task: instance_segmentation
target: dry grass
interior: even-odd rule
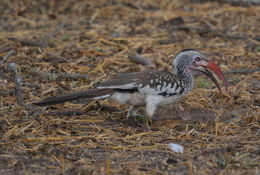
[[[178,103],[159,110],[160,118],[152,123],[149,130],[139,119],[125,120],[126,108],[105,100],[98,103],[94,102],[79,104],[68,103],[43,109],[37,113],[18,105],[14,91],[15,85],[12,81],[12,74],[8,69],[8,63],[15,62],[18,73],[22,80],[22,93],[25,103],[29,104],[48,96],[91,87],[96,83],[119,72],[140,71],[140,66],[129,61],[128,55],[135,52],[150,60],[160,69],[171,70],[171,55],[185,48],[195,48],[207,53],[224,71],[235,70],[244,68],[255,69],[260,67],[260,7],[254,6],[249,7],[233,6],[224,3],[208,2],[167,0],[133,1],[129,0],[113,1],[100,0],[96,1],[35,1],[31,0],[10,2],[6,0],[0,2],[0,62],[0,147],[0,174],[159,174],[260,174],[260,127],[259,122],[260,118],[260,75],[258,71],[248,74],[226,74],[229,84],[230,94],[220,95],[215,87],[209,81],[199,76],[195,90]],[[177,154],[167,148],[170,141],[184,146],[184,154]],[[64,110],[74,113],[81,112],[81,115],[65,115]],[[64,74],[73,75],[79,78],[67,78]]]

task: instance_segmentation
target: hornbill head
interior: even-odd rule
[[[212,62],[207,59],[207,56],[196,50],[192,49],[187,49],[180,51],[176,56],[176,58],[173,63],[174,67],[175,70],[177,74],[181,75],[184,71],[190,73],[200,72],[204,74],[210,78],[215,84],[220,92],[221,94],[221,89],[219,84],[217,80],[214,75],[210,72],[210,70],[214,72],[223,82],[225,87],[226,92],[228,92],[228,86],[225,78],[222,71],[221,70],[216,64]]]

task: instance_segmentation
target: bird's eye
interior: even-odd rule
[[[194,61],[195,59],[195,62],[197,62],[201,61],[201,58],[199,57],[195,57]]]

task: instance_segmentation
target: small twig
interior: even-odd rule
[[[40,42],[40,47],[43,48],[47,46],[50,39],[54,37],[56,35],[57,35],[58,32],[64,27],[65,23],[60,24],[58,27],[57,26],[55,30],[48,35],[43,38]]]
[[[33,74],[38,75],[42,77],[50,79],[55,79],[53,80],[60,78],[70,78],[75,79],[79,78],[87,80],[88,79],[88,75],[84,74],[74,73],[76,74],[60,73],[52,73],[40,72],[36,70],[32,69],[34,70],[29,71]]]
[[[0,73],[0,78],[2,78],[12,82],[14,80],[9,77],[3,74],[5,73],[1,72]]]
[[[41,87],[39,85],[35,84],[27,83],[23,83],[22,86],[25,86],[37,89],[41,89]]]
[[[260,36],[258,36],[252,37],[248,36],[232,35],[224,34],[228,32],[225,31],[213,30],[212,29],[204,28],[193,27],[185,26],[176,26],[178,27],[173,27],[173,29],[182,30],[189,30],[187,31],[193,30],[197,31],[197,33],[203,36],[208,34],[213,36],[216,37],[220,37],[229,39],[238,40],[243,40],[251,38],[252,39],[258,41],[260,41]]]
[[[152,62],[151,60],[145,58],[140,55],[136,54],[132,54],[134,55],[129,55],[128,57],[131,62],[142,65],[148,67],[155,68],[155,66]]]
[[[29,116],[33,115],[37,115],[41,113],[41,111],[33,105],[29,104],[27,104],[24,106],[25,108],[28,112],[27,116],[28,115]],[[39,120],[37,118],[36,116],[36,120]]]
[[[223,73],[225,74],[247,74],[256,72],[260,71],[260,68],[255,68],[257,69],[244,69],[234,70],[230,70]]]
[[[190,0],[193,2],[206,2],[210,1],[210,2],[214,1],[220,3],[227,3],[231,5],[238,6],[242,6],[247,7],[255,5],[254,6],[260,5],[260,4],[259,0]]]
[[[62,57],[62,56],[49,53],[48,54],[47,52],[45,61],[51,61],[51,62],[56,64],[62,62],[69,62],[66,58]]]
[[[62,24],[58,26],[55,30],[48,35],[37,41],[31,41],[27,39],[22,39],[14,38],[10,37],[6,39],[8,39],[12,41],[17,41],[21,43],[23,45],[31,46],[35,46],[43,48],[47,46],[50,39],[52,38],[64,27],[65,23],[62,23]]]
[[[59,82],[57,82],[58,86],[67,91],[71,91],[72,89],[69,87]]]
[[[16,64],[14,63],[9,63],[8,66],[11,71],[13,79],[13,81],[15,84],[15,92],[18,105],[22,106],[26,106],[25,105],[23,98],[21,86],[21,83],[22,81],[18,74],[17,67],[16,69]]]
[[[2,64],[11,56],[17,52],[14,50],[10,50],[6,55],[1,58],[3,58],[1,62],[0,60],[0,64]]]
[[[13,89],[9,89],[11,90],[2,90],[0,91],[0,95],[11,95],[15,93],[15,90]]]
[[[86,113],[86,111],[84,110],[79,110],[76,109],[72,110],[61,110],[51,111],[47,113],[47,115],[51,115],[66,116],[81,115]]]
[[[21,43],[23,45],[30,46],[34,46],[41,47],[41,43],[38,41],[31,41],[27,39],[21,39],[9,37],[6,39],[13,41],[17,41]]]

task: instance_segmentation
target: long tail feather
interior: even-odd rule
[[[110,94],[114,92],[114,90],[112,89],[88,89],[90,90],[80,91],[74,92],[62,95],[60,95],[48,98],[35,103],[34,104],[34,105],[41,106],[47,106],[61,103],[65,102],[74,101],[72,100],[86,99],[90,99],[95,98],[100,99],[98,98],[103,97]]]

